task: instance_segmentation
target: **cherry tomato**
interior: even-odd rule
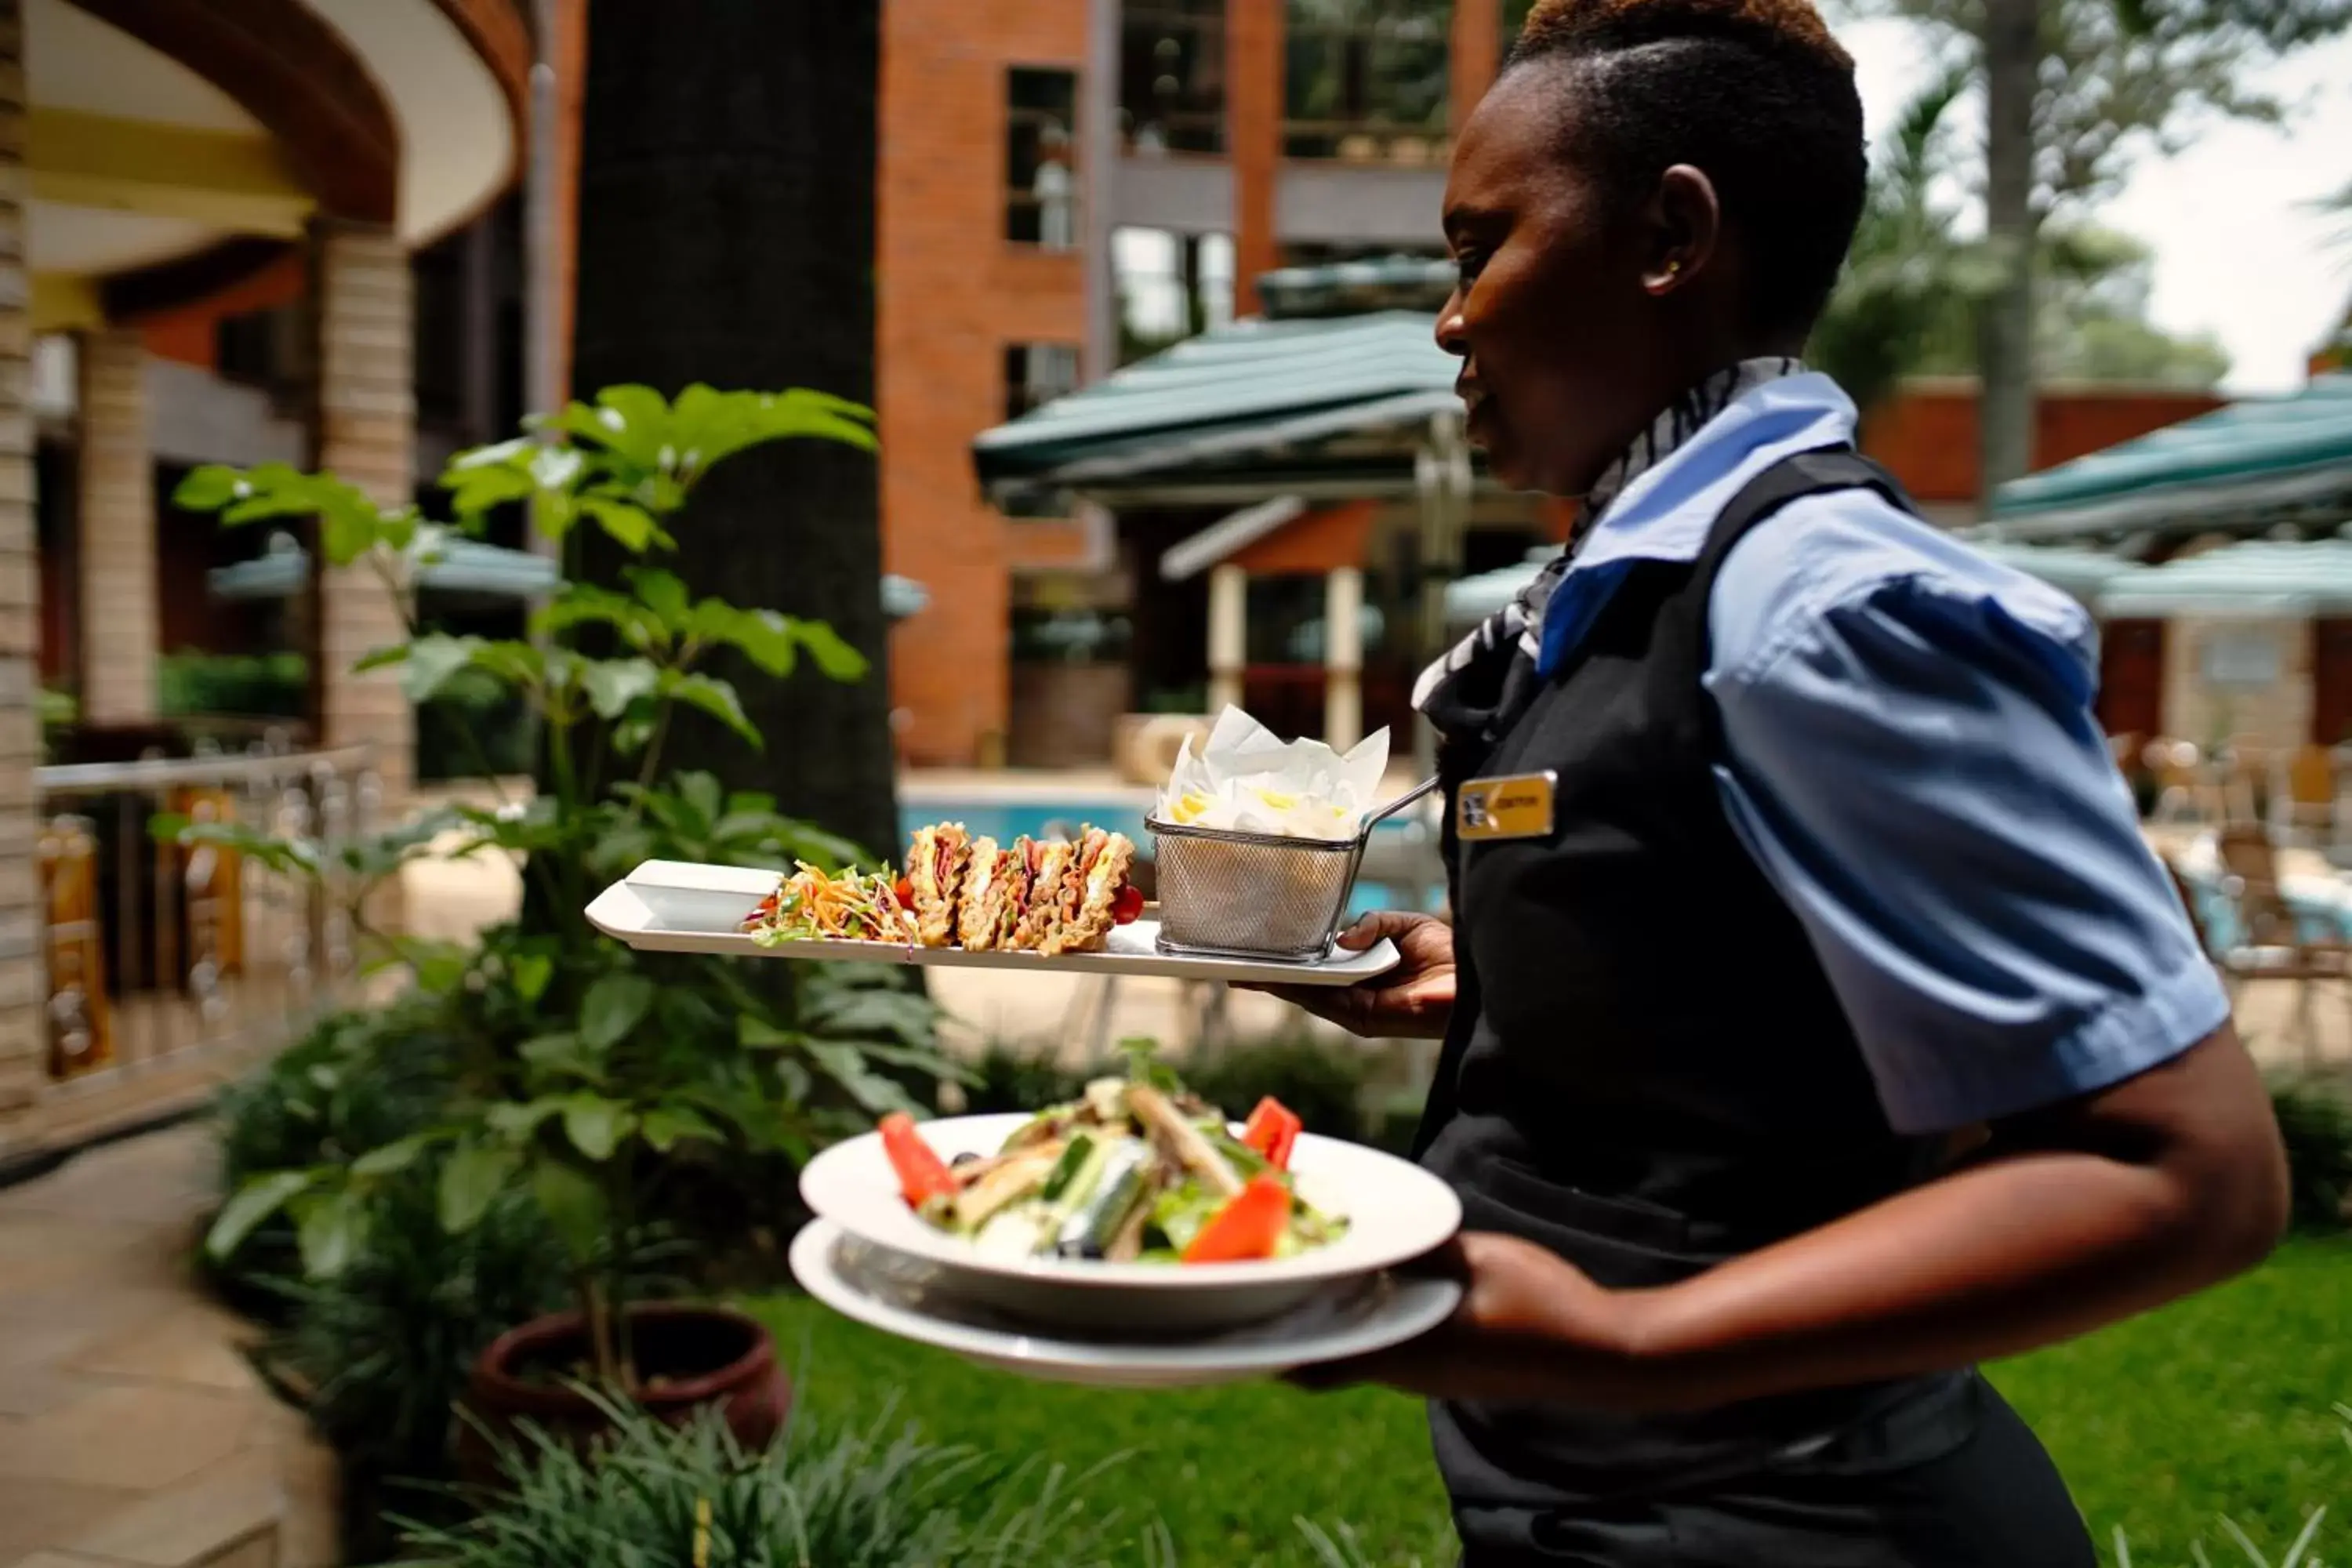
[[[1146,901],[1140,889],[1131,883],[1122,887],[1115,897],[1112,905],[1112,913],[1115,923],[1120,925],[1133,923],[1142,913]]]

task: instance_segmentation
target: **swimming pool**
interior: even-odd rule
[[[1045,837],[1051,825],[1087,826],[1127,835],[1148,855],[1152,844],[1145,822],[1148,796],[1109,796],[1044,800],[960,798],[911,791],[900,798],[900,844],[908,842],[919,828],[942,822],[960,822],[973,837],[987,837],[1007,846],[1019,837]],[[1402,890],[1360,879],[1350,903],[1351,915],[1411,905]],[[1404,830],[1402,821],[1391,821],[1375,828],[1376,834]]]

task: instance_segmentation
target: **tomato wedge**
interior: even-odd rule
[[[910,1205],[919,1208],[932,1198],[951,1197],[960,1190],[949,1166],[921,1137],[910,1115],[895,1111],[883,1119],[878,1127],[884,1149],[901,1184],[902,1192]]]
[[[1202,1264],[1258,1259],[1273,1257],[1287,1226],[1293,1197],[1285,1184],[1269,1174],[1254,1178],[1205,1225],[1181,1256],[1182,1264]]]
[[[1270,1096],[1262,1100],[1244,1126],[1241,1142],[1264,1155],[1274,1168],[1286,1171],[1293,1146],[1303,1127],[1303,1120]]]

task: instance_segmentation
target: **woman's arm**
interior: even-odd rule
[[[2285,1163],[2264,1088],[2233,1031],[2226,1027],[2158,1068],[2094,1095],[2001,1123],[1969,1166],[1837,1222],[1666,1288],[1605,1291],[1547,1250],[1501,1237],[1465,1237],[1460,1253],[1470,1289],[1462,1312],[1444,1331],[1380,1359],[1309,1373],[1309,1384],[1381,1381],[1438,1397],[1551,1400],[1640,1411],[1712,1406],[1761,1395],[1958,1367],[2068,1338],[2199,1289],[2253,1265],[2270,1250],[2286,1220]]]

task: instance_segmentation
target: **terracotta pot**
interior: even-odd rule
[[[636,1405],[672,1426],[684,1426],[703,1406],[719,1406],[732,1434],[748,1448],[764,1448],[781,1433],[792,1400],[789,1379],[776,1361],[772,1335],[759,1321],[732,1309],[695,1303],[638,1303],[626,1310],[638,1376],[663,1382],[636,1394]],[[519,1423],[530,1423],[570,1446],[583,1447],[611,1429],[605,1414],[572,1386],[530,1379],[531,1371],[552,1369],[566,1378],[591,1357],[583,1318],[576,1311],[543,1317],[505,1333],[486,1349],[472,1369],[466,1403],[475,1417],[500,1437],[515,1435]],[[492,1447],[474,1421],[460,1420],[457,1441],[459,1470],[469,1482],[488,1486],[498,1479]]]

